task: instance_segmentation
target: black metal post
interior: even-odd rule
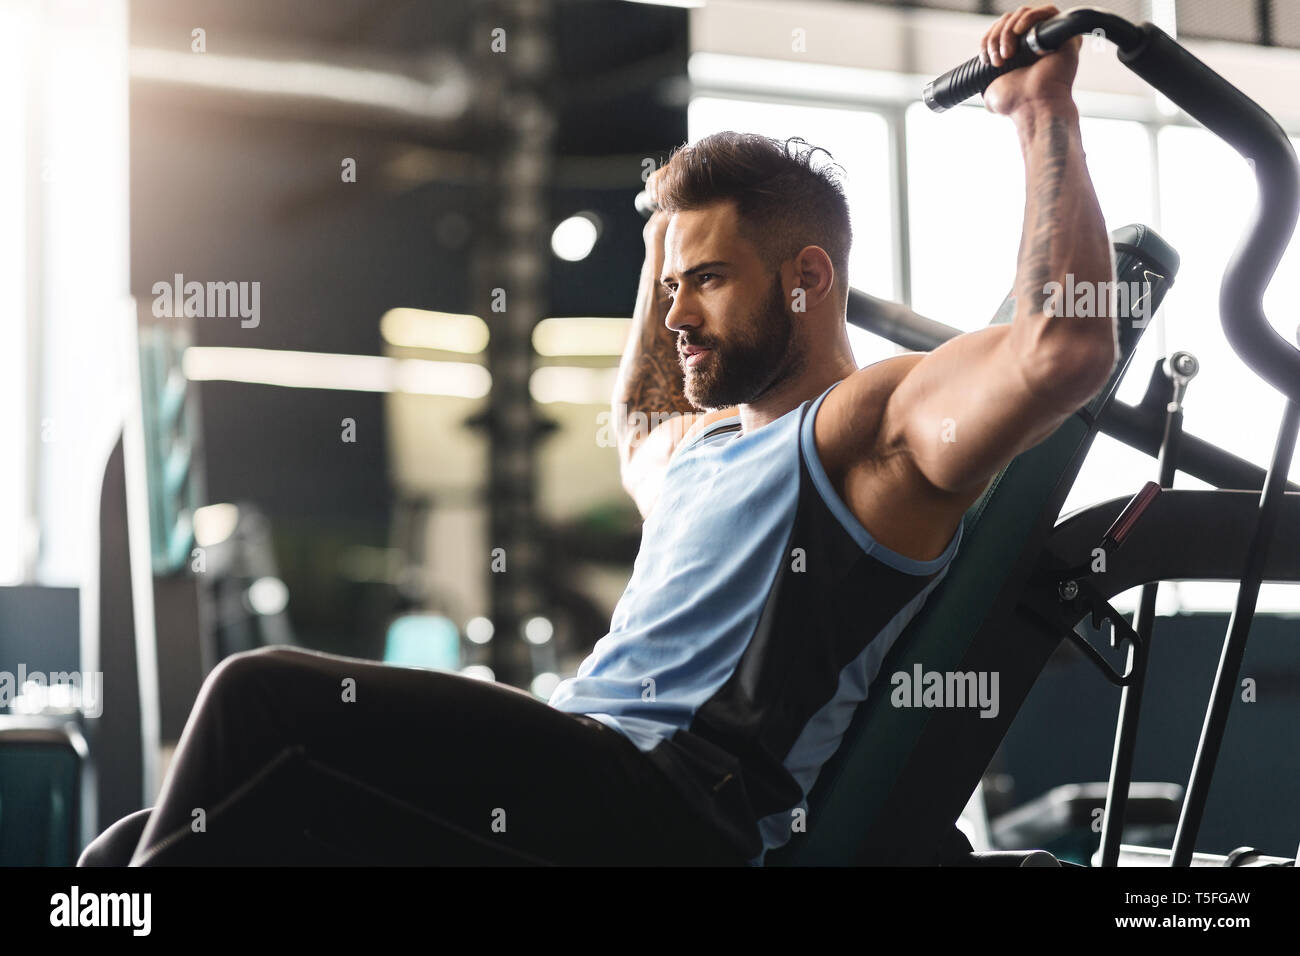
[[[1132,625],[1139,639],[1129,650],[1131,681],[1122,687],[1119,719],[1113,752],[1101,841],[1101,866],[1117,866],[1132,774],[1132,766],[1138,732],[1146,669],[1150,654],[1159,584],[1156,580],[1143,586],[1138,610]],[[1160,449],[1158,482],[1162,488],[1172,488],[1176,473],[1183,417],[1182,400],[1186,381],[1191,375],[1186,375],[1183,381],[1172,388],[1172,400],[1168,403],[1164,434]],[[1170,362],[1187,362],[1181,370],[1176,364],[1172,371],[1196,373],[1196,362],[1188,353],[1178,353]]]
[[[1288,400],[1261,499],[1236,606],[1230,621],[1219,664],[1171,854],[1171,866],[1188,866],[1191,861],[1215,766],[1226,728],[1230,705],[1236,693],[1237,680],[1257,602],[1264,567],[1272,540],[1300,425],[1300,402]]]

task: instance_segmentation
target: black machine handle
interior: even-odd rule
[[[998,67],[976,56],[927,84],[922,93],[923,101],[935,112],[942,112],[978,94],[982,94],[995,79],[1006,73],[1037,61],[1040,57],[1058,49],[1071,38],[1084,34],[1091,34],[1110,39],[1122,50],[1136,48],[1141,42],[1141,29],[1110,11],[1080,6],[1034,25],[1019,39],[1015,52]]]
[[[1279,335],[1263,312],[1262,298],[1292,237],[1300,210],[1300,167],[1288,136],[1268,112],[1157,28],[1145,23],[1144,43],[1133,52],[1120,52],[1118,59],[1248,160],[1255,174],[1259,194],[1247,231],[1230,258],[1221,284],[1219,302],[1221,322],[1230,345],[1253,370],[1291,400],[1300,403],[1300,349]]]
[[[932,110],[943,111],[984,90],[998,77],[1057,49],[1074,36],[1091,33],[1116,43],[1118,60],[1240,153],[1251,164],[1258,186],[1258,199],[1250,224],[1225,268],[1219,300],[1221,322],[1230,345],[1253,371],[1294,402],[1300,402],[1300,349],[1277,333],[1262,310],[1263,295],[1291,239],[1300,210],[1300,167],[1289,139],[1274,118],[1261,107],[1149,21],[1137,26],[1108,11],[1080,6],[1033,26],[1022,38],[1015,54],[999,68],[974,58],[926,85],[922,96]]]

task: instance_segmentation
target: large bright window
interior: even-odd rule
[[[909,217],[912,307],[922,314],[967,332],[986,326],[1013,285],[1023,209],[1024,169],[1014,130],[1008,122],[984,111],[961,108],[939,116],[918,103],[907,110]]]
[[[1164,328],[1168,350],[1186,349],[1197,356],[1201,370],[1190,386],[1185,409],[1186,431],[1264,467],[1268,464],[1285,404],[1282,396],[1247,367],[1226,341],[1219,313],[1219,292],[1223,271],[1247,224],[1258,197],[1252,170],[1239,154],[1203,128],[1167,127],[1159,133],[1159,179],[1161,186],[1161,233],[1181,253],[1181,270],[1164,308]],[[1300,296],[1300,252],[1294,239],[1271,281],[1264,300],[1264,310],[1284,340],[1294,344],[1299,317],[1294,304]],[[1237,588],[1235,583],[1211,582],[1170,586],[1191,607],[1233,607]],[[1258,608],[1273,611],[1300,611],[1300,585],[1264,584]],[[1160,355],[1148,341],[1139,355],[1148,369]],[[1174,487],[1208,487],[1202,481],[1180,474]],[[1300,482],[1300,459],[1288,470],[1291,480]],[[1141,391],[1129,388],[1129,400],[1135,402]]]
[[[1218,295],[1223,270],[1247,223],[1256,193],[1250,168],[1238,154],[1204,129],[1171,125],[1158,132],[1160,216],[1147,219],[1181,256],[1180,271],[1157,317],[1143,336],[1117,398],[1131,404],[1140,401],[1154,365],[1175,350],[1190,350],[1199,360],[1201,370],[1190,386],[1184,409],[1184,431],[1264,467],[1269,461],[1283,407],[1282,397],[1249,370],[1226,342],[1219,315]],[[1156,461],[1107,436],[1100,435],[1066,503],[1066,512],[1099,500],[1131,494],[1158,474]],[[1170,582],[1161,587],[1158,612],[1231,610],[1239,587],[1235,582]],[[1286,340],[1293,341],[1294,311],[1286,308],[1300,290],[1300,260],[1294,242],[1276,273],[1265,299],[1265,310]],[[1300,610],[1300,588],[1287,584],[1264,584],[1257,605],[1262,612],[1294,612]],[[1097,171],[1092,149],[1087,158],[1104,208],[1107,201],[1106,178]],[[1208,483],[1179,472],[1175,488],[1209,488]],[[1125,609],[1137,606],[1137,590],[1117,598],[1116,605]],[[1289,477],[1300,479],[1300,462],[1293,462]]]
[[[940,115],[917,103],[907,110],[908,168],[911,251],[912,305],[918,312],[969,332],[987,324],[1013,285],[1025,206],[1024,163],[1014,128],[1009,120],[980,109],[961,109]],[[1088,163],[1108,229],[1131,223],[1152,221],[1151,152],[1145,128],[1134,122],[1085,118],[1080,124]]]
[[[918,311],[969,332],[986,325],[1014,283],[1025,204],[1024,162],[1015,132],[1007,119],[973,107],[939,115],[918,103],[907,110],[908,125],[913,305]],[[1109,232],[1133,222],[1156,226],[1152,144],[1147,127],[1132,121],[1083,117],[1080,125],[1090,176]],[[1099,435],[1066,501],[1065,512],[1114,497],[1131,495],[1158,473],[1155,460],[1106,435]],[[1119,393],[1125,401],[1139,401],[1156,357],[1163,355],[1161,316],[1148,328]],[[1163,589],[1161,609],[1167,612],[1201,598],[1200,584]],[[1135,594],[1121,596],[1116,603],[1123,608],[1136,603]],[[962,156],[962,176],[952,175],[954,155]]]
[[[29,175],[26,144],[28,139],[26,49],[31,40],[33,18],[28,7],[0,2],[0,128],[4,131],[6,146],[0,150],[0,205],[5,211],[0,217],[0,406],[3,410],[7,433],[0,462],[0,586],[19,582],[24,576],[24,545],[27,539],[28,472],[30,460],[26,364],[28,347],[27,324],[27,187]]]
[[[1236,454],[1264,464],[1271,453],[1284,404],[1282,396],[1247,367],[1227,342],[1220,319],[1219,298],[1221,276],[1250,219],[1257,197],[1253,174],[1244,158],[1204,129],[1173,127],[1160,131],[1160,176],[1162,192],[1162,234],[1182,255],[1182,269],[1165,305],[1168,348],[1190,350],[1200,359],[1201,369],[1190,388],[1185,421],[1190,431]],[[1300,254],[1294,241],[1272,279],[1264,299],[1264,310],[1283,339],[1294,344],[1300,317],[1295,305],[1300,296]],[[1293,463],[1290,473],[1293,480],[1300,478],[1300,461]]]
[[[95,3],[0,0],[0,185],[0,404],[7,432],[0,458],[0,584],[78,585],[93,566],[93,526],[105,461],[121,426],[122,357],[128,302],[128,71],[126,0],[101,0]]]

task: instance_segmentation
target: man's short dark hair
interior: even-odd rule
[[[813,164],[814,155],[820,151],[832,160],[830,153],[797,137],[781,140],[755,134],[720,132],[675,150],[656,183],[656,198],[664,212],[688,211],[731,200],[736,202],[742,235],[754,243],[771,268],[791,258],[808,245],[820,246],[828,253],[836,273],[837,283],[847,290],[849,252],[852,236],[848,206],[840,179],[843,169],[834,163]]]

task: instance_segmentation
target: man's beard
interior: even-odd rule
[[[685,375],[684,395],[696,408],[715,409],[754,403],[776,385],[798,371],[804,360],[803,348],[795,333],[794,322],[786,312],[780,275],[776,274],[768,297],[742,325],[734,340],[682,338],[678,347],[698,346],[712,349],[700,368],[683,367]]]

